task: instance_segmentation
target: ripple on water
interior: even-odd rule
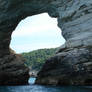
[[[92,92],[92,87],[84,87],[70,86],[60,86],[62,87],[58,86],[49,86],[35,85],[27,85],[25,86],[4,86],[6,87],[1,86],[0,88],[0,92]]]
[[[0,92],[92,92],[92,86],[47,86],[37,85],[33,85],[34,81],[35,83],[35,78],[31,79],[29,79],[29,81],[30,85],[20,86],[0,86]]]

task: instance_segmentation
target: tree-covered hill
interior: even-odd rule
[[[31,70],[34,70],[39,71],[45,62],[46,60],[47,59],[52,56],[54,56],[55,52],[56,52],[57,48],[52,48],[50,49],[41,49],[33,51],[26,53],[22,53],[22,55],[25,59],[25,63],[29,68],[30,66]]]

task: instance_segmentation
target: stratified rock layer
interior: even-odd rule
[[[61,29],[63,35],[66,40],[66,42],[61,48],[56,56],[48,60],[44,66],[41,71],[45,71],[39,73],[38,76],[36,83],[46,84],[70,84],[75,85],[73,84],[79,85],[92,84],[91,71],[91,55],[92,49],[91,51],[92,45],[92,17],[92,0],[0,0],[0,84],[4,84],[2,85],[9,84],[25,84],[27,83],[28,75],[28,68],[24,66],[22,58],[17,58],[17,55],[11,53],[9,46],[11,38],[11,35],[13,31],[16,27],[20,21],[28,16],[30,16],[46,12],[52,17],[56,17],[58,20],[58,25]],[[86,70],[88,71],[81,71],[83,70],[77,67],[86,67],[82,69]],[[83,73],[86,76],[82,78]],[[82,62],[79,65],[78,62]],[[43,74],[45,76],[42,78]],[[47,82],[48,79],[48,83]]]
[[[56,55],[57,56],[52,57],[46,61],[46,62],[42,69],[38,74],[38,79],[37,77],[36,83],[45,84],[63,85],[92,85],[92,48],[88,47],[90,48],[80,47],[76,47],[78,48],[65,49],[67,50],[61,51],[63,52]]]
[[[38,77],[36,81],[37,84],[46,84],[63,85],[92,85],[92,25],[91,27],[92,23],[92,0],[85,1],[83,0],[60,0],[63,2],[58,4],[60,4],[57,10],[58,14],[58,26],[62,29],[62,33],[65,39],[66,39],[66,43],[62,46],[61,47],[57,54],[53,57],[47,60],[41,71],[38,73]]]
[[[20,56],[22,55],[17,55],[13,53],[6,55],[2,58],[0,60],[0,85],[19,85],[28,84],[28,80],[29,76],[28,74],[29,70],[28,68],[24,66],[24,62],[25,60]]]

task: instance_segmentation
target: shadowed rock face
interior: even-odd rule
[[[36,83],[45,84],[63,85],[92,85],[92,48],[79,47],[77,48],[67,49],[63,51],[61,52],[63,53],[58,53],[56,56],[52,57],[46,61],[46,62],[42,69],[38,74],[38,80],[37,78]]]
[[[28,84],[28,77],[29,79],[28,71],[29,71],[27,67],[25,67],[23,61],[24,63],[24,59],[20,56],[22,55],[17,55],[13,53],[6,55],[2,58],[0,58],[0,85],[21,85]]]
[[[36,15],[37,14],[46,12],[52,17],[56,17],[58,20],[58,26],[62,29],[62,33],[65,39],[66,39],[66,43],[62,46],[61,47],[56,56],[49,59],[44,66],[38,76],[36,83],[42,84],[68,84],[77,85],[92,84],[91,79],[92,81],[91,71],[92,51],[92,26],[92,0],[44,0],[0,0],[0,54],[0,84],[6,85],[11,84],[26,84],[29,76],[28,73],[28,68],[24,66],[23,61],[21,57],[11,53],[9,46],[11,38],[11,35],[13,31],[16,27],[20,21],[28,16]],[[82,67],[80,66],[85,67],[84,71],[80,71],[82,70],[77,67]],[[85,74],[85,77],[83,77],[83,74]],[[48,79],[48,83],[47,82]]]

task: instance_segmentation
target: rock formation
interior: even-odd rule
[[[92,62],[91,64],[92,58],[92,27],[91,29],[92,21],[92,0],[0,0],[0,84],[26,84],[28,77],[28,69],[24,66],[22,58],[14,54],[12,54],[9,48],[10,41],[11,39],[11,35],[13,31],[16,27],[20,21],[28,16],[30,16],[46,12],[52,17],[56,17],[58,20],[58,25],[61,29],[63,35],[66,40],[66,42],[61,48],[58,52],[55,57],[48,59],[46,63],[42,69],[39,73],[37,78],[36,83],[43,84],[64,84],[81,85],[92,84],[92,67],[91,69]]]
[[[57,1],[58,5],[57,4],[58,22],[58,26],[62,29],[62,33],[65,39],[66,39],[66,43],[62,46],[61,47],[61,48],[56,55],[57,56],[52,57],[46,61],[46,62],[42,69],[38,74],[38,79],[37,77],[36,83],[41,84],[46,84],[63,85],[92,85],[92,27],[91,29],[92,21],[92,4],[92,0],[82,1],[84,0],[61,0],[61,4],[60,2],[58,2],[60,0],[57,0]]]
[[[41,84],[46,84],[61,85],[92,85],[92,48],[88,47],[89,48],[81,47],[76,47],[78,48],[73,48],[69,49],[71,48],[62,51],[62,53],[58,53],[56,56],[52,57],[46,61],[46,62],[42,69],[38,74],[38,79],[37,77],[36,83]]]
[[[29,70],[28,68],[24,66],[24,62],[25,60],[20,56],[22,55],[18,55],[11,52],[10,54],[6,55],[2,58],[0,58],[0,85],[21,85],[28,84],[28,80],[29,76],[28,74]]]

